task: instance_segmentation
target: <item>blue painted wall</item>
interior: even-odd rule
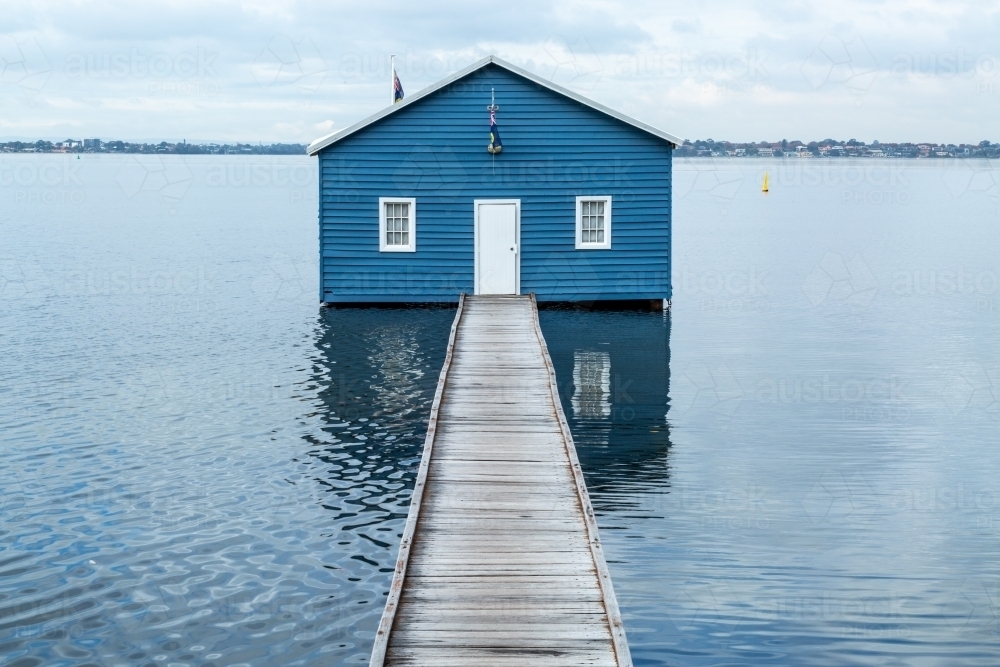
[[[474,292],[474,199],[521,199],[521,293],[535,292],[539,301],[573,301],[670,298],[671,206],[671,147],[668,142],[549,90],[492,63],[336,143],[320,152],[320,240],[321,300],[325,302],[456,301],[460,292]],[[379,253],[378,198],[391,196],[416,197],[417,238],[416,253]],[[579,195],[612,195],[612,248],[608,250],[575,250],[575,198]],[[487,151],[489,90],[495,90],[503,152],[494,159]]]

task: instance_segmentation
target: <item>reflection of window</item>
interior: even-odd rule
[[[415,252],[415,198],[380,198],[380,252]]]
[[[574,354],[574,363],[573,378],[574,390],[572,401],[574,416],[579,419],[603,419],[611,416],[610,394],[610,358],[608,353],[602,352],[576,350]]]

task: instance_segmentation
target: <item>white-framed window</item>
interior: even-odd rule
[[[379,247],[381,252],[416,252],[416,205],[415,198],[394,198],[384,197],[379,199]]]
[[[576,238],[575,245],[576,249],[611,249],[612,196],[577,196],[576,201]]]

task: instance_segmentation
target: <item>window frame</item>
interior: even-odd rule
[[[379,197],[379,252],[416,252],[416,199],[411,197]],[[386,212],[386,204],[409,204],[408,230],[410,242],[406,245],[389,245],[386,240],[386,227],[387,223]]]
[[[575,246],[576,250],[605,249],[611,249],[612,219],[612,195],[607,195],[576,196],[575,231]],[[605,206],[604,221],[605,240],[601,242],[583,242],[582,237],[583,202],[604,202]]]

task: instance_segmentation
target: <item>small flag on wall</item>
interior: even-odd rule
[[[490,142],[487,148],[488,152],[495,155],[501,152],[502,148],[502,142],[499,133],[495,115],[499,108],[495,103],[492,88],[491,90],[491,103],[487,108],[490,113]]]
[[[401,102],[404,96],[404,92],[398,77],[393,70],[393,103]]]
[[[502,143],[496,122],[495,111],[491,109],[490,114],[490,142],[488,146],[488,151],[493,154],[500,153],[502,149]]]

